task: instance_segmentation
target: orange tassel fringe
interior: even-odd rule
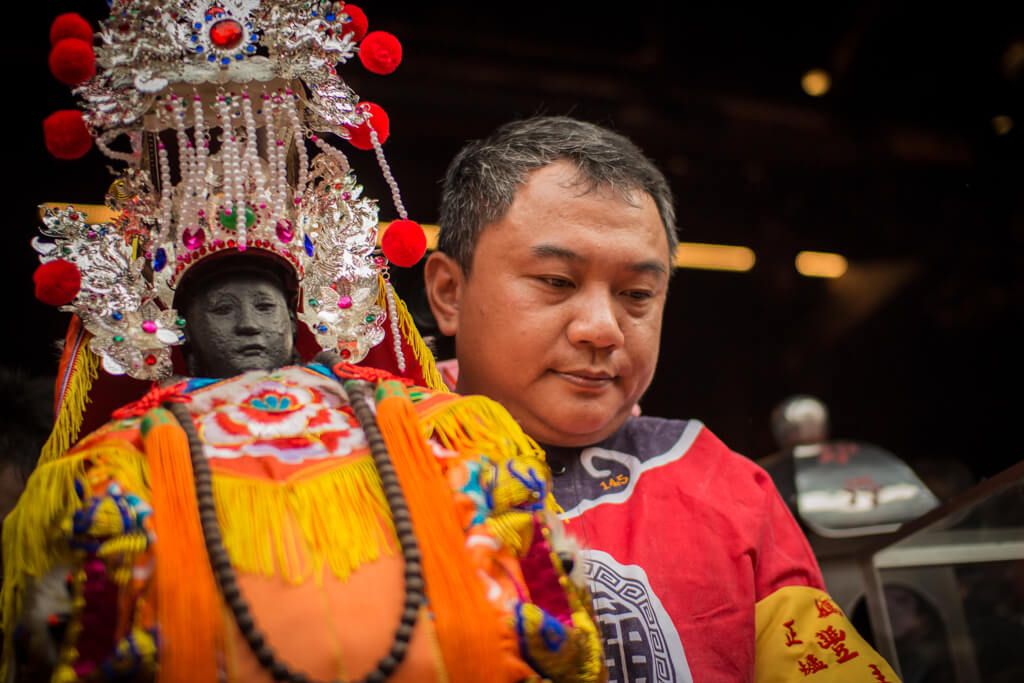
[[[221,604],[202,534],[186,433],[165,410],[150,412],[146,419],[165,419],[147,430],[143,441],[149,468],[154,523],[159,552],[155,553],[156,562],[158,622],[161,626],[158,681],[171,682],[187,681],[214,683],[217,679],[217,650],[222,638],[215,625],[221,623]]]
[[[464,548],[464,535],[451,500],[438,495],[449,487],[435,457],[420,431],[413,405],[399,382],[383,382],[377,390],[377,420],[405,495],[422,556],[423,573],[429,602],[449,679],[453,681],[475,681],[494,680],[495,668],[502,659],[500,643],[501,635],[494,610],[485,597],[481,583],[468,561]]]

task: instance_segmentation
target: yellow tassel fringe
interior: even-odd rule
[[[218,516],[225,546],[234,565],[239,571],[279,578],[294,584],[302,583],[311,576],[320,583],[324,565],[342,582],[360,565],[380,558],[382,550],[390,556],[395,550],[395,536],[379,476],[370,457],[366,457],[308,479],[283,484],[215,475],[213,479]],[[330,505],[336,500],[346,500],[346,506]]]
[[[496,461],[511,457],[534,457],[544,462],[544,452],[536,442],[525,433],[505,409],[491,399],[481,396],[471,396],[441,405],[437,410],[427,412],[422,418],[427,430],[426,436],[434,436],[448,449],[464,454],[485,455]]]
[[[420,415],[428,437],[434,437],[447,448],[463,454],[486,456],[498,463],[505,458],[534,458],[543,463],[546,459],[544,451],[533,439],[523,432],[520,426],[501,405],[484,396],[469,396],[443,404],[438,408]],[[564,512],[550,492],[545,501],[545,507],[556,515]]]
[[[145,462],[139,452],[127,446],[108,446],[104,448],[59,459],[39,466],[30,477],[18,504],[4,522],[3,536],[4,578],[1,600],[4,638],[3,660],[0,664],[0,680],[4,680],[13,650],[13,635],[27,585],[46,574],[54,566],[63,562],[70,562],[72,555],[68,542],[72,515],[81,503],[75,491],[75,480],[87,478],[86,464],[102,462],[110,473],[128,489],[145,492]],[[132,488],[133,484],[144,488]]]
[[[217,510],[224,542],[234,566],[240,571],[279,577],[294,584],[314,577],[319,583],[325,566],[342,581],[363,564],[396,552],[395,534],[379,478],[371,458],[367,456],[318,475],[284,484],[217,475],[213,477]],[[79,478],[88,486],[89,475],[108,476],[145,500],[151,498],[146,456],[127,445],[110,445],[56,460],[36,468],[19,503],[6,520],[3,533],[4,573],[2,604],[4,642],[0,681],[6,675],[13,635],[27,585],[59,563],[73,560],[68,544],[71,517],[81,504],[74,485]],[[346,500],[346,506],[324,505],[333,500]],[[112,517],[109,529],[115,533],[121,531]],[[125,536],[118,543],[133,541]]]
[[[64,454],[78,438],[82,424],[86,405],[90,402],[89,392],[99,373],[100,358],[88,348],[87,337],[80,346],[76,357],[72,362],[71,375],[50,436],[40,452],[39,465],[54,461]]]

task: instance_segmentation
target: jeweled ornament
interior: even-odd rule
[[[288,243],[294,238],[294,231],[291,222],[286,219],[282,219],[277,222],[275,231],[279,240],[284,243]]]
[[[183,233],[183,244],[191,251],[198,249],[205,242],[205,234],[203,229],[199,228],[193,234],[186,228]]]
[[[217,22],[209,29],[209,36],[212,43],[217,47],[221,49],[228,50],[233,49],[241,44],[244,36],[242,26],[238,21],[228,18]]]
[[[237,226],[237,211],[231,211],[223,210],[219,215],[219,220],[222,226],[229,230],[236,230]],[[256,218],[256,212],[250,207],[245,205],[245,217],[246,227],[249,228],[255,224]]]

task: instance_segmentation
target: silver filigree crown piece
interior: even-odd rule
[[[321,346],[357,363],[383,338],[387,313],[377,304],[386,259],[376,254],[377,202],[363,197],[344,153],[316,134],[348,137],[348,126],[358,127],[368,118],[356,95],[335,70],[357,51],[342,2],[232,0],[212,3],[115,0],[96,37],[97,76],[77,88],[88,126],[103,154],[129,165],[113,184],[105,202],[117,217],[111,223],[90,226],[76,209],[46,210],[42,239],[32,241],[43,263],[61,258],[76,265],[83,281],[75,300],[62,309],[78,313],[107,372],[155,381],[171,374],[170,348],[183,342],[183,321],[173,307],[175,291],[192,266],[226,252],[260,253],[290,267],[300,285],[299,316]]]

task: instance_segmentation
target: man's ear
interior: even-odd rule
[[[454,335],[458,327],[459,312],[464,286],[464,274],[461,267],[451,256],[435,250],[428,258],[424,267],[424,275],[427,298],[441,333],[448,336]]]

